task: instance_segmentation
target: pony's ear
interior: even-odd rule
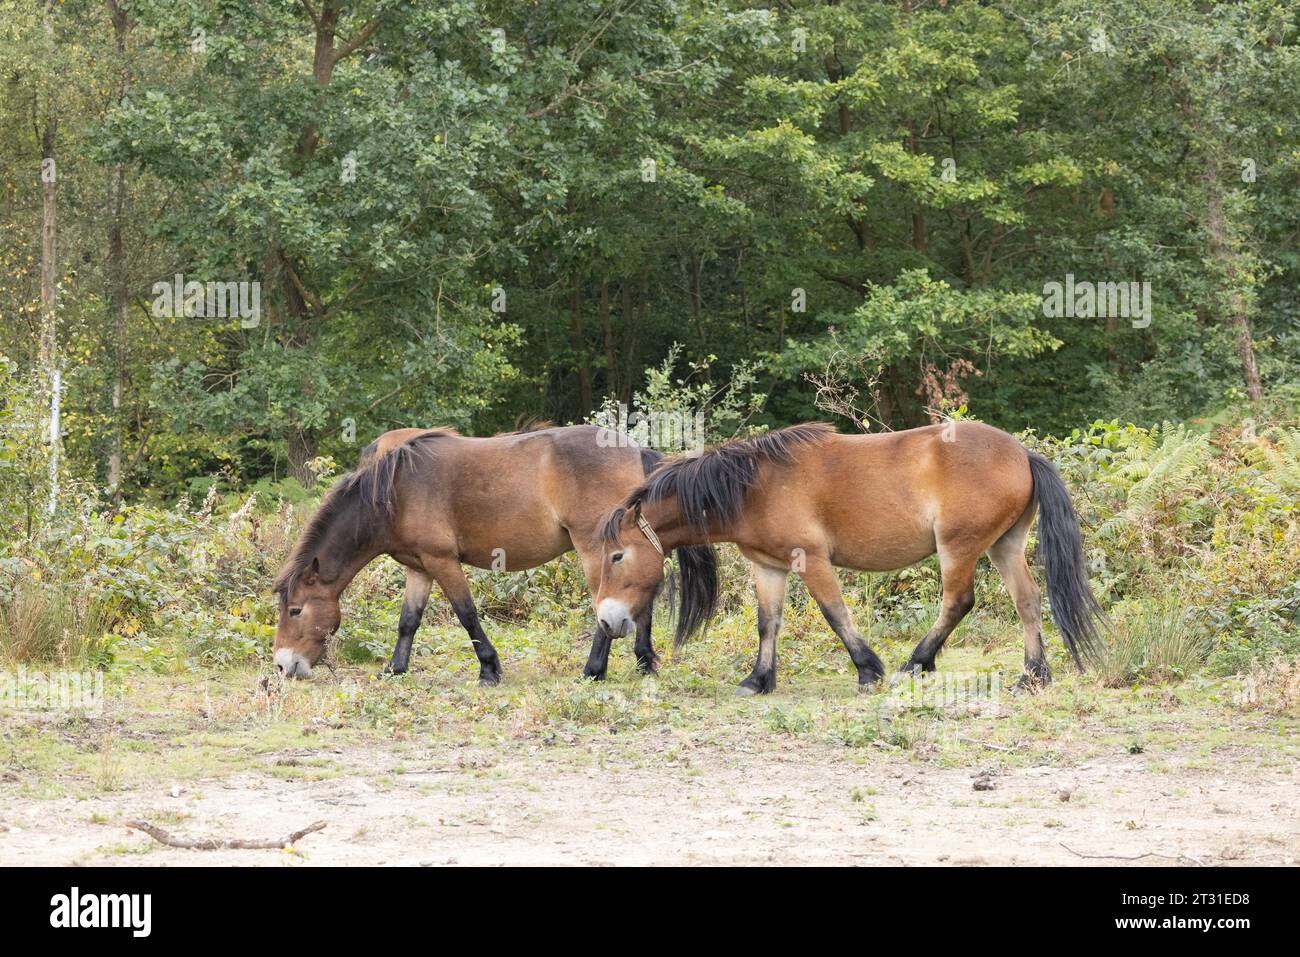
[[[630,520],[629,524],[634,524],[640,521],[642,509],[642,499],[637,499],[632,502],[629,510]]]
[[[304,585],[313,585],[319,580],[320,570],[319,557],[314,557],[309,567],[303,573],[300,579]]]

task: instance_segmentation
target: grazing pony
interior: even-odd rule
[[[1016,688],[1035,688],[1051,680],[1041,635],[1040,594],[1025,559],[1026,542],[1036,511],[1041,511],[1038,553],[1045,567],[1051,610],[1067,647],[1080,669],[1097,641],[1101,609],[1089,588],[1079,524],[1064,483],[1051,463],[1000,430],[979,423],[961,422],[882,434],[840,435],[827,423],[803,424],[727,443],[697,456],[666,460],[603,522],[604,558],[596,600],[599,626],[609,634],[622,635],[643,612],[658,586],[665,554],[673,549],[723,541],[734,542],[753,566],[758,610],[759,650],[754,669],[738,688],[741,695],[767,693],[775,688],[776,649],[789,573],[797,571],[856,666],[860,687],[882,678],[885,668],[854,625],[844,602],[835,567],[877,572],[900,569],[939,553],[943,597],[937,620],[900,671],[931,670],[946,638],[974,605],[974,571],[980,554],[987,553],[1008,587],[1024,628],[1024,673]],[[683,612],[700,621],[711,617],[718,590],[715,566],[684,569]]]
[[[288,677],[308,677],[341,623],[339,596],[361,569],[384,553],[406,567],[406,587],[395,646],[386,671],[398,674],[407,671],[412,645],[434,582],[442,589],[470,639],[480,665],[480,684],[493,685],[501,680],[501,660],[481,626],[462,564],[502,571],[533,568],[572,550],[577,551],[593,595],[599,583],[601,548],[598,526],[601,517],[643,479],[662,457],[611,431],[587,426],[544,428],[484,438],[463,437],[451,429],[405,429],[387,433],[363,451],[357,470],[337,482],[308,524],[274,582],[281,608],[272,651],[277,670]],[[636,620],[635,654],[641,671],[653,672],[658,664],[651,641],[651,613],[649,603]],[[710,548],[687,548],[679,552],[679,564],[706,578],[716,558]],[[590,677],[603,678],[609,641],[603,638],[604,654],[584,671]],[[686,614],[678,617],[679,641],[701,622]]]

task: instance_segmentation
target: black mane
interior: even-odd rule
[[[394,515],[393,490],[398,471],[415,464],[430,452],[430,444],[455,433],[448,430],[436,430],[416,437],[384,454],[377,455],[370,446],[363,453],[357,469],[341,477],[330,490],[299,538],[294,549],[277,576],[273,589],[284,603],[300,577],[318,556],[328,540],[343,533],[342,549],[346,549],[346,557],[352,555],[388,525]]]
[[[606,542],[618,542],[620,523],[627,510],[645,503],[654,504],[676,497],[683,521],[697,531],[705,531],[712,520],[724,526],[738,519],[748,492],[756,481],[759,465],[763,460],[783,465],[791,463],[797,446],[819,444],[837,431],[828,423],[804,423],[750,438],[733,440],[694,456],[677,457],[659,466],[644,483],[629,494],[622,507],[614,509],[604,520],[600,533]]]

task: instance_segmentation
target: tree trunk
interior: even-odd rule
[[[1215,161],[1210,157],[1206,163],[1205,179],[1207,202],[1206,230],[1210,256],[1222,273],[1224,289],[1217,305],[1232,329],[1247,395],[1253,401],[1262,400],[1264,392],[1258,368],[1247,301],[1239,285],[1243,271],[1240,252],[1234,247],[1224,210],[1222,192]]]
[[[927,253],[928,246],[923,208],[919,206],[913,211],[911,218],[912,247],[916,251],[923,254]],[[904,124],[909,133],[908,142],[908,149],[911,154],[916,155],[920,153],[919,139],[915,123],[909,120]]]
[[[619,395],[618,382],[618,369],[615,359],[615,349],[609,296],[608,281],[602,277],[599,287],[599,315],[602,327],[605,353],[605,384],[604,395],[612,397]]]
[[[42,308],[39,347],[40,368],[48,370],[54,365],[57,348],[57,292],[58,274],[57,251],[57,171],[55,160],[57,121],[52,116],[46,121],[41,138],[42,216],[41,277],[41,296]]]
[[[570,330],[580,388],[580,417],[585,420],[592,412],[593,403],[591,373],[586,344],[583,318],[580,281],[575,278],[571,293],[571,323]]]
[[[288,463],[290,475],[306,488],[315,488],[316,476],[309,463],[318,455],[318,444],[315,436],[294,426],[289,428],[287,432]]]
[[[309,286],[310,278],[301,274],[287,252],[277,244],[272,244],[270,260],[279,271],[279,286],[283,296],[283,314],[289,325],[281,340],[288,346],[298,348],[308,345],[319,335],[319,326],[329,311],[320,295]],[[378,28],[379,19],[371,19],[350,38],[339,43],[338,28],[343,9],[341,0],[322,0],[315,6],[302,4],[314,26],[312,79],[317,91],[328,87],[337,64],[365,45]],[[310,488],[316,478],[305,464],[316,456],[317,436],[292,424],[285,433],[291,474]],[[308,120],[300,132],[296,152],[300,170],[306,168],[319,146],[318,125]]]
[[[708,343],[702,320],[702,277],[703,255],[692,253],[690,257],[690,304],[692,320],[699,338],[702,351],[707,354],[708,350]]]
[[[107,480],[115,506],[121,498],[123,436],[125,431],[122,410],[122,399],[125,386],[127,339],[128,288],[125,265],[123,227],[125,196],[125,163],[116,163],[110,171],[108,190],[109,221],[108,228],[108,261],[111,334],[111,346],[114,359],[114,374],[111,401],[112,406],[107,466]],[[126,58],[128,20],[117,0],[106,0],[113,24],[116,50],[121,62],[117,99],[119,103],[125,98],[128,82]]]
[[[621,398],[624,403],[630,406],[636,383],[633,366],[637,320],[635,311],[630,277],[625,277],[621,283],[622,323],[622,387]]]

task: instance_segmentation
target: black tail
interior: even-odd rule
[[[676,616],[675,645],[679,647],[710,620],[715,612],[719,591],[717,552],[710,546],[682,546],[675,550],[677,568],[670,577],[667,598],[670,617]],[[640,448],[643,473],[648,476],[663,460],[663,454],[649,448]]]
[[[719,594],[718,562],[716,553],[711,546],[679,546],[675,551],[678,569],[675,590],[681,596],[674,639],[675,646],[679,647],[710,620],[715,612]]]
[[[1040,509],[1038,554],[1044,567],[1052,616],[1062,634],[1066,646],[1080,669],[1097,655],[1101,628],[1105,621],[1104,612],[1089,586],[1080,525],[1066,486],[1052,463],[1041,455],[1028,451],[1034,498]]]

